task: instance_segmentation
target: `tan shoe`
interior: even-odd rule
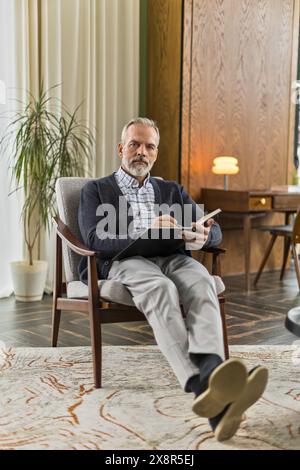
[[[249,372],[246,386],[237,400],[230,405],[216,427],[214,433],[217,440],[222,441],[231,438],[237,431],[243,418],[244,411],[254,404],[262,395],[266,387],[268,379],[268,370],[264,367],[259,366]]]
[[[192,410],[200,416],[210,418],[217,415],[229,404],[235,401],[242,393],[247,383],[248,375],[247,370],[243,362],[238,359],[228,359],[221,364],[210,374],[207,390],[198,396],[193,403]]]

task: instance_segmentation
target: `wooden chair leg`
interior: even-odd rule
[[[275,234],[273,234],[268,246],[265,254],[261,264],[254,280],[254,286],[256,285],[258,281],[266,263],[270,254],[274,244],[277,237],[277,235]]]
[[[298,283],[299,291],[300,289],[300,271],[298,255],[297,253],[296,246],[293,242],[292,244],[292,250],[294,261],[295,269]]]
[[[224,348],[225,359],[229,359],[229,352],[228,339],[226,322],[225,313],[225,301],[224,297],[219,297],[220,315],[221,315],[222,325],[223,334]]]
[[[102,388],[102,348],[101,329],[101,325],[99,315],[99,311],[91,309],[89,313],[90,330],[92,350],[93,364],[94,378],[95,388]]]
[[[62,241],[58,235],[56,235],[56,258],[54,278],[53,300],[52,311],[52,334],[51,345],[56,348],[57,344],[60,323],[61,314],[61,310],[57,310],[57,298],[62,296]]]
[[[102,368],[102,349],[101,332],[100,309],[100,301],[98,285],[97,271],[96,264],[96,260],[95,256],[90,256],[88,259],[88,268],[89,290],[89,319],[91,340],[93,363],[94,378],[95,388],[101,388]]]
[[[59,329],[61,316],[61,310],[57,310],[55,307],[55,305],[53,305],[52,314],[52,334],[51,345],[52,347],[56,347],[57,345]]]
[[[286,267],[286,265],[289,253],[291,243],[291,239],[288,237],[284,237],[284,244],[283,261],[280,276],[280,280],[282,280],[284,276]]]

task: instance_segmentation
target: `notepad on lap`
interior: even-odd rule
[[[151,257],[158,256],[169,256],[186,243],[182,237],[182,228],[178,227],[173,227],[167,228],[163,227],[157,228],[150,227],[129,245],[115,256],[112,261],[114,261],[135,256]]]
[[[184,246],[185,241],[182,237],[182,230],[193,230],[193,226],[187,227],[178,226],[176,227],[160,227],[158,228],[150,227],[140,234],[138,238],[132,241],[132,243],[114,257],[113,261],[119,260],[135,256],[151,257],[158,256],[167,256],[173,253],[178,249]],[[204,224],[209,219],[221,212],[221,208],[216,210],[200,218],[196,223]]]

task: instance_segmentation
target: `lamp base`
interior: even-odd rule
[[[224,190],[228,190],[228,175],[224,175]]]

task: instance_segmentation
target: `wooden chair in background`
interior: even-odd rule
[[[260,277],[266,263],[269,257],[277,237],[283,237],[284,241],[284,246],[283,259],[280,276],[280,280],[282,280],[285,272],[287,261],[291,247],[295,268],[299,289],[300,291],[300,272],[299,261],[296,246],[300,241],[300,212],[298,212],[292,225],[285,225],[270,227],[261,227],[260,230],[269,232],[271,236],[270,240],[258,271],[254,280],[254,285],[255,287]]]

